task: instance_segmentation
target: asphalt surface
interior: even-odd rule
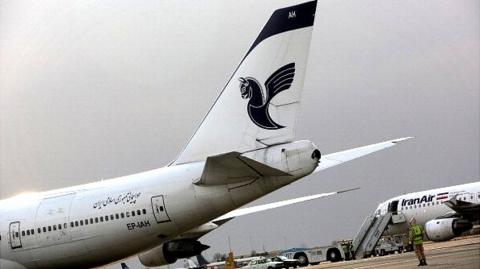
[[[376,268],[402,269],[405,268],[447,268],[452,269],[456,268],[465,269],[480,269],[480,236],[474,236],[438,243],[426,243],[424,245],[428,266],[417,267],[418,261],[414,252],[396,254],[380,257],[374,257],[366,259],[333,263],[325,263],[315,266],[308,267],[308,269],[333,268],[348,268],[353,269]]]

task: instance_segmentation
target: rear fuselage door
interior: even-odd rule
[[[14,249],[21,248],[22,246],[21,239],[20,226],[20,222],[12,222],[11,224],[10,222],[9,231],[11,248]]]
[[[163,195],[159,195],[151,198],[152,207],[155,219],[156,219],[157,223],[160,223],[167,222],[171,221],[169,216],[168,215],[167,210],[165,206],[164,197]]]

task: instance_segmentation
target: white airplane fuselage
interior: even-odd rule
[[[134,175],[42,193],[21,195],[0,202],[0,264],[8,268],[81,268],[92,267],[108,263],[149,249],[174,238],[184,232],[196,227],[311,173],[318,166],[318,159],[312,159],[311,154],[315,147],[310,141],[301,141],[288,144],[301,145],[302,152],[294,156],[290,163],[296,165],[282,168],[291,172],[292,176],[271,178],[263,177],[247,182],[214,186],[205,186],[193,184],[202,174],[204,162],[166,167]]]
[[[450,207],[443,203],[454,197],[458,197],[463,201],[474,203],[480,203],[480,182],[476,182],[466,184],[459,185],[406,194],[392,198],[380,204],[376,210],[376,214],[386,214],[389,210],[389,205],[393,202],[398,202],[397,206],[393,211],[403,214],[405,216],[406,222],[391,225],[390,224],[385,232],[386,235],[392,235],[405,233],[409,227],[409,222],[413,217],[419,225],[423,226],[429,221],[443,216],[454,211]]]

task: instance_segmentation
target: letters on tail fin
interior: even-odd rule
[[[316,8],[316,0],[305,3],[276,10],[272,15],[260,33],[251,46],[213,105],[182,152],[172,164],[179,164],[205,160],[209,156],[235,151],[240,153],[266,147],[270,145],[289,142],[293,139],[295,128],[296,115],[299,106],[312,30]]]

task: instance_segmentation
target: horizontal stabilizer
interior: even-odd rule
[[[314,173],[330,168],[363,156],[385,149],[392,147],[403,141],[413,138],[414,137],[404,137],[406,138],[401,138],[387,141],[360,147],[347,150],[326,155],[322,156],[321,160],[318,166],[315,170]]]
[[[334,192],[322,193],[301,197],[266,204],[254,206],[250,207],[237,209],[230,212],[207,223],[190,230],[182,234],[178,239],[186,239],[184,238],[197,239],[216,229],[227,222],[237,217],[260,212],[293,205],[331,196],[357,190],[360,188],[353,188]]]
[[[216,156],[208,157],[205,163],[205,166],[201,178],[194,184],[201,185],[219,185],[239,183],[256,179],[260,177],[277,176],[291,176],[289,174],[277,169],[241,155],[239,152],[228,152],[230,153],[221,154]]]
[[[212,221],[214,222],[212,223],[221,224],[233,218],[254,213],[260,212],[273,209],[309,201],[334,195],[357,190],[360,188],[354,188],[350,189],[332,192],[327,193],[323,193],[307,196],[292,199],[260,205],[246,208],[242,208],[234,210]]]

